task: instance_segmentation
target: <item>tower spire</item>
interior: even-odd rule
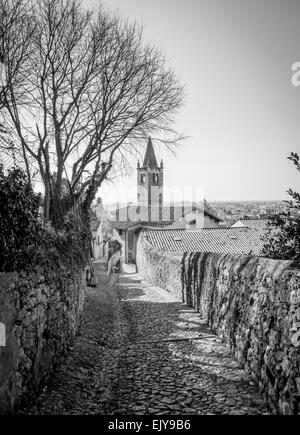
[[[156,220],[162,220],[163,194],[163,163],[159,168],[151,138],[149,137],[143,162],[142,166],[137,166],[137,192],[138,204],[146,215],[143,220],[147,221]]]
[[[143,163],[143,167],[148,167],[152,169],[157,168],[158,168],[158,166],[154,150],[152,142],[151,137],[149,137],[145,155]]]

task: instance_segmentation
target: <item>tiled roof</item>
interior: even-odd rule
[[[144,229],[143,233],[147,241],[158,249],[163,251],[184,252],[212,252],[238,254],[247,254],[260,255],[263,244],[261,239],[263,232],[254,231],[249,228],[203,228],[205,229],[186,230],[156,229],[158,230]]]
[[[209,207],[208,208],[206,204],[204,204],[204,214],[209,216],[213,218],[215,220],[219,222],[223,220]],[[193,212],[193,208],[192,206],[190,207],[185,208],[185,215],[187,215]],[[202,207],[201,210],[199,211],[202,211]],[[199,210],[199,208],[196,209]]]

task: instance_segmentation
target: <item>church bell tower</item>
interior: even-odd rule
[[[152,142],[151,137],[149,137],[144,160],[142,166],[140,165],[139,160],[137,166],[137,192],[138,205],[140,209],[141,220],[148,221],[162,221],[163,191],[163,161],[161,160],[160,166],[158,166]]]

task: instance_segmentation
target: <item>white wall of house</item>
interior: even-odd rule
[[[95,259],[104,258],[102,257],[107,257],[108,253],[108,243],[104,243],[104,241],[111,237],[111,240],[116,240],[120,242],[122,246],[122,260],[125,261],[125,254],[126,256],[125,248],[126,250],[125,241],[125,231],[123,230],[121,236],[118,229],[112,228],[108,221],[101,221],[98,226],[97,230],[93,232],[93,239],[92,243],[93,255]]]
[[[240,220],[236,222],[230,227],[237,228],[245,227],[245,226]]]
[[[97,259],[104,257],[107,255],[107,251],[106,244],[103,243],[104,237],[106,236],[106,232],[104,227],[103,222],[100,222],[96,231],[93,232],[93,247],[92,245],[93,251],[93,256],[96,260]]]

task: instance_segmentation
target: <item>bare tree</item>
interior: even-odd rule
[[[36,165],[45,188],[45,220],[51,219],[56,225],[60,225],[65,211],[79,201],[84,211],[88,210],[98,189],[118,160],[135,151],[147,135],[159,132],[165,144],[177,142],[179,136],[172,127],[173,117],[182,104],[183,91],[172,70],[167,68],[162,54],[155,48],[143,43],[141,27],[121,20],[117,15],[108,14],[102,7],[97,11],[87,11],[75,0],[11,1],[7,0],[0,6],[8,12],[3,17],[8,17],[16,2],[25,15],[25,19],[13,21],[1,36],[1,44],[7,70],[7,85],[4,91],[4,102],[5,116],[15,132],[15,140],[22,152],[29,173],[31,161]],[[65,178],[68,183],[68,189],[63,189]]]
[[[29,161],[22,143],[15,144],[13,140],[14,133],[16,133],[15,127],[11,121],[7,108],[9,107],[13,108],[14,104],[25,100],[22,93],[25,83],[24,78],[29,70],[26,71],[26,60],[31,46],[30,42],[34,29],[34,24],[29,20],[30,4],[25,0],[0,0],[0,60],[1,72],[0,95],[0,148],[2,160],[9,162],[17,162],[26,169],[29,180],[31,179],[31,173]],[[11,93],[13,97],[12,100],[8,91],[9,87],[15,90]]]

